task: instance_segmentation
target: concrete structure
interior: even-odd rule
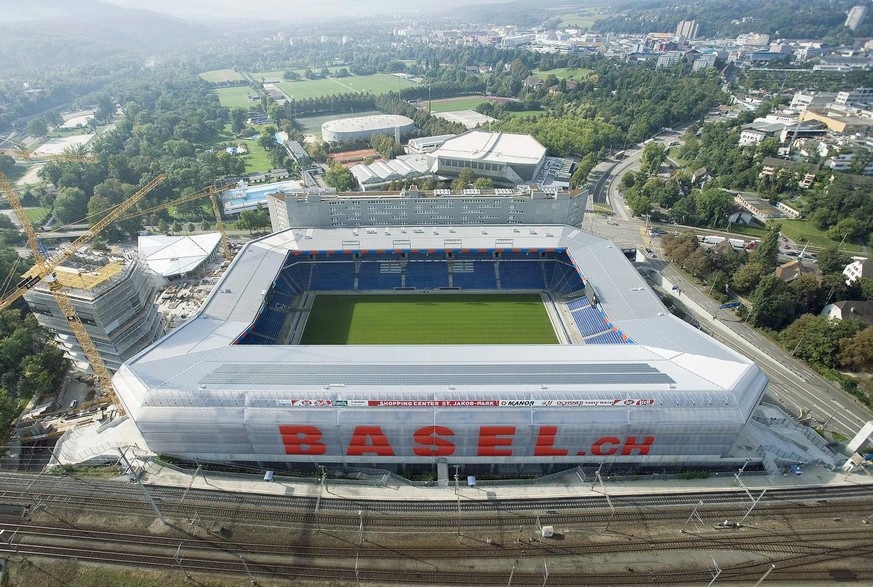
[[[804,110],[810,107],[823,107],[833,102],[837,95],[835,92],[814,92],[796,91],[788,107],[798,110]]]
[[[676,37],[684,38],[688,40],[693,40],[697,38],[699,27],[699,23],[695,20],[683,20],[678,23],[675,34]]]
[[[768,203],[768,202],[754,196],[738,193],[735,197],[735,202],[745,209],[752,213],[755,217],[763,221],[772,218],[779,218],[785,216],[782,212]]]
[[[873,279],[873,263],[871,260],[863,258],[856,258],[844,268],[843,273],[846,277],[846,283],[849,285],[860,279]]]
[[[371,192],[324,194],[310,193],[288,194],[276,193],[268,197],[268,206],[274,232],[297,226],[328,227],[350,227],[395,225],[426,226],[451,224],[464,225],[542,223],[580,225],[583,219],[588,191],[547,190],[523,185],[513,189],[480,190],[468,189],[458,192],[447,189],[427,192],[410,189],[399,192]]]
[[[138,255],[154,273],[168,279],[179,277],[196,271],[216,257],[221,238],[221,234],[217,232],[186,236],[173,236],[159,235],[139,236],[138,241]]]
[[[164,334],[159,314],[154,303],[158,287],[142,262],[128,258],[113,258],[91,255],[80,255],[72,258],[56,269],[56,274],[108,369],[112,371],[118,370],[122,362],[130,358]],[[23,296],[41,325],[52,332],[66,354],[75,362],[85,366],[88,362],[81,347],[69,328],[68,323],[45,282],[41,282]]]
[[[844,25],[854,31],[862,24],[866,16],[868,9],[868,5],[858,5],[852,7],[847,14],[847,16]]]
[[[815,175],[820,168],[818,165],[814,164],[773,157],[765,157],[762,163],[762,170],[758,176],[773,176],[787,174],[792,174],[800,187],[807,189],[811,186],[815,179]],[[799,218],[801,213],[779,202],[776,206],[785,213],[789,218]]]
[[[829,304],[823,308],[821,315],[825,316],[833,320],[858,320],[869,326],[873,325],[873,301],[857,301],[847,300],[840,302]]]
[[[836,96],[833,102],[835,105],[856,108],[863,108],[873,105],[873,87],[863,87],[850,91],[839,92]]]
[[[257,462],[277,467],[323,464],[381,467],[463,465],[469,472],[519,473],[571,467],[583,463],[649,467],[739,466],[755,448],[744,449],[742,459],[732,453],[762,396],[768,380],[753,362],[671,315],[618,248],[606,239],[569,226],[530,225],[522,226],[441,226],[419,231],[396,226],[374,230],[301,228],[279,232],[246,244],[195,317],[125,364],[112,380],[120,398],[151,451],[190,459],[245,463]],[[449,282],[480,277],[473,290],[542,291],[560,337],[572,340],[558,345],[484,345],[304,346],[281,343],[306,312],[292,311],[320,292],[384,290],[386,281],[406,279],[405,295],[416,296],[417,284],[432,292],[434,280],[448,273]],[[524,284],[513,281],[522,271],[532,279]]]
[[[401,137],[409,135],[415,132],[414,121],[406,116],[385,114],[333,120],[323,123],[321,128],[323,141],[330,143],[363,140],[369,140],[373,134],[380,134],[394,136],[399,133]]]
[[[463,168],[471,168],[477,176],[491,178],[496,184],[513,186],[533,180],[546,162],[546,149],[535,139],[529,135],[479,131],[470,131],[447,140],[438,148],[427,156],[430,169],[435,174],[448,177],[457,177]]]

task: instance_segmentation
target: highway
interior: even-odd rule
[[[620,246],[652,249],[653,254],[646,253],[653,269],[680,289],[679,301],[693,314],[703,329],[720,341],[755,361],[771,380],[766,394],[767,400],[780,405],[794,417],[807,418],[849,438],[853,437],[864,423],[873,419],[873,414],[856,399],[820,376],[755,329],[742,322],[733,312],[719,309],[717,303],[663,259],[658,237],[648,237],[645,222],[632,217],[618,189],[621,176],[629,170],[638,168],[641,149],[626,150],[627,157],[601,176],[592,190],[607,190],[608,200],[616,213],[612,217],[589,213],[583,222],[583,228],[612,240]],[[660,140],[665,141],[672,139],[672,135]]]

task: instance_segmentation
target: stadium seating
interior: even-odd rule
[[[314,291],[324,291],[351,290],[354,288],[355,274],[355,269],[354,264],[351,260],[343,262],[335,262],[319,263],[315,264],[311,282],[309,288]]]
[[[401,274],[399,264],[386,262],[366,261],[360,264],[358,284],[358,290],[392,290],[397,287],[401,287]]]
[[[627,344],[630,342],[623,339],[620,334],[611,330],[609,331],[584,340],[586,344]]]
[[[501,289],[524,289],[541,290],[546,289],[543,275],[543,271],[541,263],[537,261],[501,261],[499,267]]]
[[[582,335],[587,336],[602,332],[608,328],[602,315],[598,309],[589,305],[572,311],[571,314],[576,325]]]
[[[583,297],[571,301],[567,303],[567,307],[571,312],[575,310],[582,309],[590,307],[590,303],[587,298]]]
[[[405,286],[420,289],[433,289],[443,287],[448,287],[448,265],[444,262],[409,261],[406,266],[406,275]]]
[[[495,290],[497,287],[493,261],[456,262],[453,269],[453,286],[468,289],[478,289]]]

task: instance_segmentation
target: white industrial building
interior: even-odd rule
[[[369,164],[359,164],[351,167],[350,171],[357,181],[362,191],[382,190],[388,187],[392,182],[423,177],[432,175],[428,167],[426,156],[417,154],[415,155],[401,155],[394,159],[376,162]]]
[[[338,466],[427,467],[464,466],[466,471],[523,472],[587,464],[663,467],[732,466],[763,458],[758,442],[740,441],[768,382],[755,363],[671,315],[615,244],[569,225],[527,225],[523,226],[462,226],[288,229],[246,244],[198,312],[189,321],[126,363],[112,380],[119,397],[151,451],[191,460],[252,463],[273,467],[325,464]],[[415,295],[420,292],[539,292],[561,345],[473,345],[306,346],[288,343],[300,327],[312,298],[327,291],[356,295],[363,291]]]
[[[413,120],[405,116],[388,114],[375,115],[340,119],[333,120],[323,123],[321,129],[323,141],[330,143],[363,140],[369,140],[373,134],[379,134],[404,137],[414,133],[416,128]]]

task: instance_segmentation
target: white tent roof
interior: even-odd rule
[[[162,235],[140,236],[138,240],[138,250],[140,258],[144,260],[152,271],[164,277],[183,274],[195,269],[214,252],[220,241],[221,235],[217,232],[188,236],[168,236]]]

